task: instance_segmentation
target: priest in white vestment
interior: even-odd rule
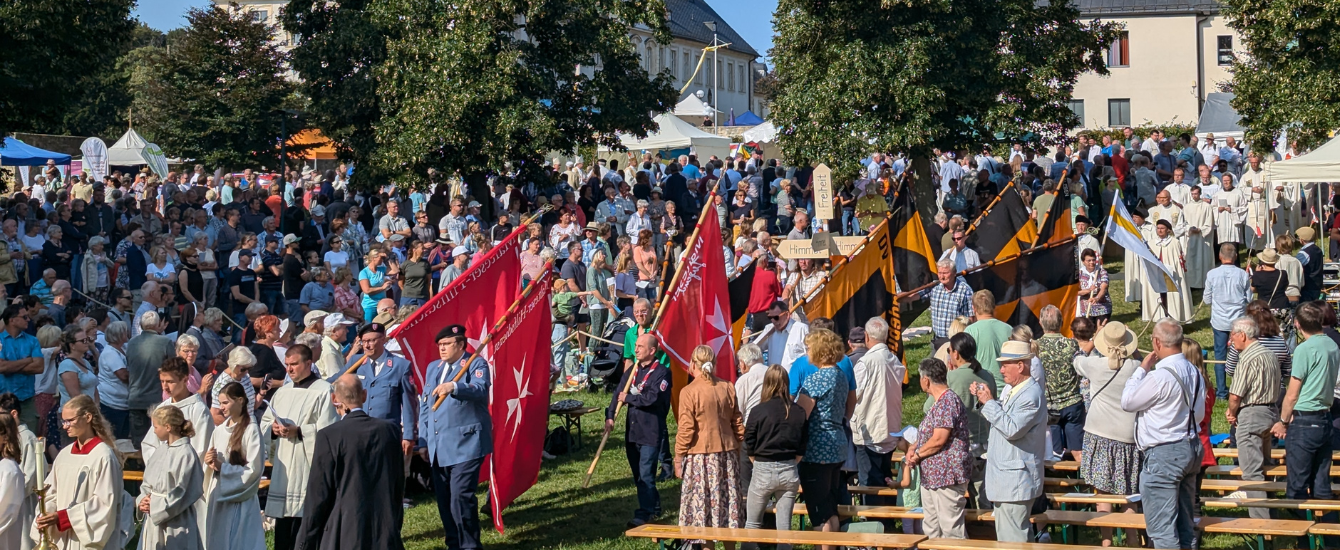
[[[1183,241],[1184,246],[1187,227],[1184,218],[1183,208],[1172,203],[1171,193],[1166,189],[1156,194],[1156,204],[1149,209],[1148,221],[1155,224],[1162,219],[1171,223],[1173,236]]]
[[[1216,259],[1212,243],[1214,236],[1214,217],[1211,205],[1201,199],[1200,188],[1192,188],[1189,202],[1184,209],[1184,216],[1187,226],[1185,251],[1186,255],[1186,277],[1188,286],[1192,288],[1204,288],[1206,274],[1216,266]]]
[[[309,347],[299,344],[288,347],[284,359],[289,379],[274,395],[259,425],[263,441],[271,441],[272,475],[264,515],[275,520],[274,536],[276,548],[294,548],[299,533],[308,482],[311,475],[311,464],[317,432],[338,420],[331,398],[331,386],[312,372],[312,354]]]
[[[1173,285],[1169,285],[1169,291],[1166,295],[1167,311],[1163,311],[1161,295],[1153,290],[1150,284],[1142,285],[1143,296],[1142,307],[1142,320],[1149,321],[1168,316],[1181,323],[1187,323],[1193,318],[1192,295],[1186,287],[1184,262],[1185,256],[1180,241],[1173,236],[1171,224],[1165,220],[1156,225],[1156,236],[1150,244],[1150,249],[1170,271],[1177,286],[1183,288],[1184,292],[1177,292]],[[1146,273],[1147,280],[1157,277],[1162,277],[1162,273]]]
[[[1287,223],[1287,216],[1280,218],[1282,202],[1285,198],[1282,189],[1275,189],[1266,173],[1261,169],[1259,159],[1253,154],[1253,166],[1244,172],[1239,182],[1239,190],[1248,197],[1248,207],[1244,229],[1249,250],[1260,251],[1274,246],[1274,235],[1289,230],[1277,231],[1275,226],[1281,221]]]
[[[1190,190],[1194,187],[1186,182],[1186,172],[1184,168],[1179,167],[1174,170],[1172,181],[1163,189],[1169,193],[1172,204],[1180,207],[1184,209],[1190,200]]]
[[[1145,275],[1141,267],[1139,256],[1127,249],[1123,252],[1123,269],[1124,299],[1128,302],[1137,302],[1142,300],[1143,296],[1142,287]],[[1140,231],[1142,238],[1147,242],[1151,242],[1154,234],[1153,225],[1147,222],[1143,211],[1137,209],[1130,211],[1133,223]]]
[[[1215,197],[1212,204],[1214,208],[1216,236],[1218,244],[1234,243],[1240,247],[1245,243],[1243,232],[1243,225],[1245,221],[1248,207],[1249,197],[1239,189],[1234,187],[1232,174],[1224,174],[1221,179],[1221,190]]]

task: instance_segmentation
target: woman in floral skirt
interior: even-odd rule
[[[715,377],[715,357],[710,347],[701,344],[693,351],[689,372],[695,379],[681,390],[679,398],[678,429],[675,445],[675,474],[683,480],[679,522],[681,526],[740,528],[745,523],[744,498],[739,461],[739,452],[744,430],[733,384]]]

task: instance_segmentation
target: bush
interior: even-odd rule
[[[1154,130],[1162,131],[1168,139],[1175,141],[1183,133],[1195,135],[1196,124],[1174,122],[1165,124],[1156,124],[1146,123],[1139,126],[1133,126],[1136,135],[1146,139]],[[1102,136],[1106,135],[1112,138],[1114,142],[1124,139],[1124,128],[1108,128],[1104,129],[1085,129],[1077,132],[1077,136],[1091,137],[1101,140]]]

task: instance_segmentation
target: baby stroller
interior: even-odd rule
[[[624,352],[623,347],[591,339],[594,344],[590,349],[594,355],[589,367],[589,391],[593,393],[602,388],[608,392],[612,391],[619,382],[623,372]],[[616,342],[624,342],[626,332],[635,326],[635,322],[632,317],[632,308],[626,308],[619,315],[607,323],[600,338]]]

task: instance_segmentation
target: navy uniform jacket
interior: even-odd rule
[[[1307,262],[1304,266],[1304,275],[1300,290],[1300,301],[1313,301],[1319,299],[1323,285],[1323,275],[1324,259],[1321,249],[1314,243],[1310,243],[1299,251],[1307,257]]]
[[[453,379],[467,356],[462,356],[457,365],[443,373],[444,365],[441,360],[430,363],[425,377],[425,390],[421,397],[418,429],[419,445],[428,448],[431,464],[446,467],[483,457],[492,452],[492,431],[488,405],[490,389],[489,367],[483,358],[476,358],[440,407],[435,412],[432,408],[437,399],[431,393],[440,384]]]
[[[625,405],[627,412],[625,441],[639,445],[658,446],[667,429],[666,424],[666,417],[670,409],[671,390],[668,369],[652,361],[654,368],[648,371],[643,364],[638,366],[634,386],[636,394],[631,389],[625,397]],[[617,396],[611,402],[606,411],[606,419],[613,419],[618,401]],[[621,391],[627,384],[633,369],[627,369],[621,378],[618,387]]]
[[[375,362],[384,362],[389,360],[389,364],[384,364],[380,375],[376,374],[374,360],[366,361],[353,373],[359,377],[367,393],[367,398],[362,408],[369,416],[389,421],[397,425],[402,430],[402,440],[416,440],[418,410],[417,395],[411,381],[412,366],[409,361],[385,351]],[[341,372],[332,373],[328,381],[333,384],[338,377],[345,373]],[[355,363],[361,359],[361,354],[352,359]]]

